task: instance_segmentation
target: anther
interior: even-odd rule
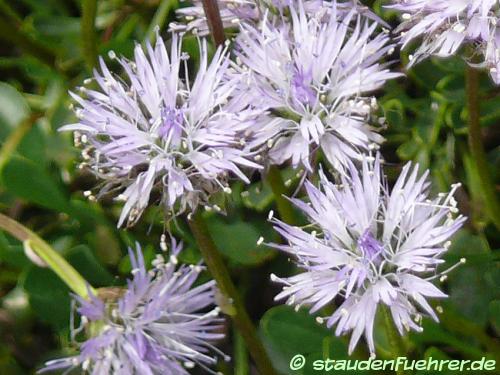
[[[273,219],[274,213],[274,211],[272,210],[270,210],[268,215],[268,219],[269,221]]]

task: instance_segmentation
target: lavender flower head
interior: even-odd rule
[[[340,336],[352,331],[349,347],[349,354],[353,351],[362,335],[366,338],[370,352],[374,355],[375,349],[373,334],[374,319],[379,305],[386,305],[400,334],[410,330],[421,331],[421,322],[423,314],[437,321],[438,317],[426,299],[447,297],[430,281],[437,278],[444,279],[444,275],[457,265],[445,271],[437,271],[438,266],[444,262],[441,257],[450,246],[449,238],[459,229],[465,220],[463,216],[453,217],[457,210],[453,194],[459,185],[454,185],[449,194],[439,194],[437,198],[429,198],[428,171],[418,178],[418,167],[406,164],[390,193],[377,156],[374,162],[363,161],[362,171],[358,172],[351,164],[348,175],[341,177],[341,185],[332,184],[321,172],[319,188],[306,181],[305,186],[310,203],[305,203],[297,198],[291,200],[308,218],[314,230],[310,232],[274,219],[275,228],[288,243],[270,245],[293,256],[303,272],[289,278],[282,278],[272,275],[272,279],[284,285],[283,291],[276,296],[276,300],[286,299],[287,303],[298,308],[303,305],[311,306],[310,312],[315,313],[338,297],[344,300],[333,314],[327,318],[317,317],[319,323],[326,321],[328,327],[336,326],[335,335]]]
[[[211,352],[215,351],[219,355],[226,357],[212,345],[213,341],[221,339],[224,335],[219,332],[221,320],[218,316],[219,307],[207,312],[207,308],[213,305],[215,300],[215,281],[192,287],[203,267],[199,266],[177,266],[177,255],[182,246],[173,241],[170,258],[168,262],[159,254],[153,263],[154,267],[151,271],[146,270],[142,253],[138,245],[136,254],[130,250],[133,278],[128,281],[127,289],[112,288],[101,296],[90,295],[89,301],[75,296],[81,318],[81,325],[72,329],[73,338],[82,331],[89,333],[91,337],[79,345],[81,351],[77,356],[50,361],[40,372],[46,372],[61,369],[80,369],[85,373],[94,375],[109,374],[139,374],[143,375],[164,374],[184,375],[190,373],[186,370],[197,365],[215,374],[207,367],[216,363],[216,357]]]
[[[466,44],[475,48],[470,64],[488,69],[493,80],[496,84],[500,84],[500,27],[499,23],[500,7],[498,0],[462,0],[458,1],[448,0],[393,0],[393,5],[389,6],[403,13],[403,22],[397,30],[401,32],[401,41],[404,48],[415,39],[423,39],[410,61],[410,66],[432,55],[446,57],[456,54],[460,47]],[[483,61],[474,61],[480,56]]]
[[[257,164],[248,160],[249,154],[240,144],[240,135],[246,127],[245,111],[235,111],[230,100],[236,82],[227,78],[228,62],[224,49],[219,48],[209,64],[206,41],[200,42],[200,66],[194,81],[190,83],[179,76],[189,77],[186,60],[190,57],[181,51],[182,38],[173,33],[171,50],[169,55],[162,40],[158,35],[155,47],[147,46],[147,55],[139,45],[135,48],[135,61],[117,59],[127,75],[125,81],[111,73],[101,58],[100,65],[102,73],[93,73],[100,90],[81,89],[84,97],[72,94],[78,105],[76,112],[79,119],[78,123],[65,126],[63,130],[75,130],[77,143],[87,146],[83,152],[84,163],[105,183],[101,193],[118,193],[118,199],[125,202],[119,221],[119,227],[128,219],[128,225],[133,225],[148,205],[153,188],[160,193],[162,202],[169,211],[176,214],[188,209],[194,210],[200,204],[208,205],[211,195],[218,191],[230,192],[227,181],[230,174],[248,182],[240,167],[260,168]]]
[[[275,16],[282,16],[289,7],[296,7],[300,0],[220,0],[218,4],[224,29],[237,29],[240,23],[257,26],[262,19],[264,14],[268,13]],[[357,0],[326,1],[322,0],[303,0],[302,3],[306,12],[320,20],[330,13],[328,9],[334,6],[338,9],[338,14],[345,14],[354,8],[359,13],[381,24],[386,25],[382,19],[372,12],[370,8],[362,4]],[[201,0],[193,0],[191,6],[179,8],[176,12],[182,23],[172,23],[170,26],[174,29],[180,31],[187,31],[199,35],[208,35],[210,31]],[[284,20],[280,17],[277,17],[276,21]]]
[[[307,14],[300,2],[298,8],[290,7],[290,23],[276,25],[265,19],[260,29],[242,24],[242,30],[237,39],[238,60],[242,67],[241,74],[245,76],[246,86],[242,85],[241,92],[252,104],[265,112],[251,128],[255,143],[268,148],[269,163],[278,165],[290,159],[294,167],[301,165],[311,170],[310,160],[313,153],[320,147],[334,168],[342,170],[350,159],[361,159],[361,153],[384,140],[377,132],[372,114],[377,106],[376,99],[366,96],[371,92],[382,87],[386,81],[400,75],[389,70],[387,65],[379,61],[392,49],[386,34],[374,34],[378,25],[358,16],[353,9],[340,20],[335,5],[330,8],[332,15],[327,22],[320,22]]]

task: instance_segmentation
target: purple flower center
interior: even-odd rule
[[[166,141],[170,144],[177,145],[180,143],[180,139],[182,134],[182,128],[184,120],[183,113],[181,109],[165,107],[161,109],[161,124],[158,129],[158,134],[162,139]]]
[[[312,80],[312,72],[309,70],[308,72],[304,72],[302,68],[295,68],[294,71],[291,82],[292,93],[294,97],[293,99],[303,104],[308,105],[312,105],[316,100],[316,95],[315,91],[311,88],[310,84]]]
[[[383,246],[380,242],[376,240],[368,228],[358,240],[358,246],[361,251],[363,255],[367,260],[371,261],[375,260],[378,256],[383,250]]]

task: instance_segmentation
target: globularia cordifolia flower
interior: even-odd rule
[[[288,7],[296,7],[300,0],[223,0],[218,2],[221,18],[224,28],[229,29],[233,28],[237,29],[240,23],[257,25],[263,19],[263,15],[267,13],[270,17],[274,16],[282,15],[287,12]],[[381,19],[367,7],[355,0],[332,1],[316,0],[302,0],[305,11],[309,14],[315,16],[318,20],[322,20],[325,16],[328,17],[330,7],[336,6],[339,14],[345,14],[354,8],[359,13],[380,23],[385,25],[385,22]],[[175,12],[184,23],[172,23],[170,26],[176,30],[189,31],[199,35],[209,35],[209,28],[201,0],[193,0],[191,6],[180,8]],[[276,21],[280,21],[279,16]]]
[[[500,31],[498,23],[500,15],[500,3],[496,0],[462,0],[458,1],[446,0],[393,0],[393,4],[389,7],[402,11],[404,20],[397,30],[401,32],[401,41],[404,48],[411,42],[416,39],[422,40],[415,53],[411,58],[410,65],[414,64],[432,55],[447,57],[453,55],[465,44],[473,46],[474,54],[471,58],[471,65],[488,68],[492,78],[496,83],[500,85]],[[482,62],[473,61],[478,55],[482,55]]]
[[[327,22],[320,22],[306,13],[301,3],[297,8],[290,7],[291,22],[276,25],[265,19],[259,28],[243,25],[241,33],[237,37],[237,54],[241,69],[242,81],[247,84],[240,90],[250,103],[265,112],[250,129],[253,133],[254,141],[269,148],[267,155],[271,164],[280,164],[290,159],[294,167],[302,165],[311,170],[310,158],[319,147],[334,168],[342,170],[350,159],[361,159],[361,153],[384,140],[377,132],[373,114],[377,104],[376,99],[367,95],[382,87],[387,80],[401,75],[392,71],[381,60],[393,48],[386,33],[376,34],[377,25],[351,11],[339,20],[336,7],[332,6],[328,11],[333,13]]]
[[[122,80],[109,71],[101,58],[100,65],[102,73],[95,72],[94,77],[100,89],[96,90],[82,88],[82,97],[72,94],[78,105],[76,112],[79,119],[78,123],[66,126],[62,129],[75,131],[77,143],[87,146],[83,151],[84,163],[105,183],[101,193],[117,192],[119,200],[125,201],[119,222],[119,227],[127,218],[129,226],[136,221],[147,206],[153,189],[159,192],[163,204],[170,212],[179,213],[188,208],[194,210],[198,204],[208,204],[212,193],[219,191],[230,191],[227,180],[230,174],[248,182],[240,167],[260,168],[257,164],[248,160],[249,153],[240,145],[240,134],[245,130],[245,111],[236,111],[230,100],[236,82],[227,78],[228,60],[224,51],[220,47],[210,63],[208,60],[206,40],[200,41],[200,65],[193,82],[188,82],[187,55],[181,51],[182,38],[173,33],[169,55],[162,40],[158,35],[155,47],[147,46],[147,55],[139,45],[135,49],[135,61],[116,59],[125,71],[126,79]]]
[[[226,357],[211,344],[224,336],[220,332],[221,321],[218,307],[209,310],[215,301],[215,282],[211,281],[192,287],[203,267],[195,265],[177,267],[177,254],[182,248],[173,240],[170,259],[166,262],[160,254],[153,262],[154,267],[151,271],[146,270],[142,253],[138,245],[136,254],[130,250],[133,277],[128,282],[127,289],[114,288],[106,289],[97,296],[91,294],[88,301],[75,296],[81,318],[80,327],[72,327],[72,338],[83,331],[91,337],[79,345],[80,353],[76,356],[51,361],[39,372],[45,372],[63,369],[80,369],[85,373],[94,375],[111,374],[139,374],[143,375],[164,374],[172,374],[179,375],[188,374],[187,370],[197,365],[211,372],[207,367],[216,363],[216,354]]]
[[[449,194],[439,194],[437,198],[429,198],[428,171],[418,177],[418,166],[406,165],[390,192],[378,158],[373,162],[363,161],[362,171],[358,172],[351,164],[348,175],[342,176],[340,186],[330,182],[321,172],[319,189],[307,181],[305,185],[309,203],[296,199],[291,200],[308,218],[312,232],[272,219],[276,229],[288,243],[270,245],[291,255],[303,272],[289,278],[279,278],[273,274],[272,279],[284,285],[282,292],[276,296],[276,300],[287,299],[287,303],[298,308],[303,305],[311,306],[310,312],[315,313],[338,297],[343,299],[342,303],[330,317],[316,319],[321,323],[326,320],[327,327],[337,326],[335,332],[337,336],[352,332],[349,347],[349,354],[353,351],[363,333],[371,353],[375,352],[373,333],[374,320],[379,305],[386,305],[400,334],[410,330],[421,331],[420,323],[423,315],[439,320],[426,298],[445,298],[445,294],[432,284],[431,280],[444,277],[454,266],[445,271],[437,271],[438,266],[445,261],[440,258],[450,246],[449,238],[461,227],[466,218],[460,216],[454,218],[453,214],[457,211],[453,194],[459,184],[455,185]]]

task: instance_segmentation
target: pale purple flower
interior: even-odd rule
[[[453,217],[457,210],[453,194],[459,184],[454,185],[450,193],[440,194],[435,198],[429,198],[428,170],[419,178],[418,167],[406,164],[390,192],[381,170],[379,158],[364,159],[360,173],[351,165],[347,174],[341,176],[340,184],[331,183],[321,171],[319,188],[306,181],[305,186],[309,202],[293,199],[293,203],[307,216],[310,230],[289,225],[276,219],[271,219],[287,243],[270,245],[289,254],[295,259],[302,273],[286,278],[279,278],[273,274],[272,279],[284,285],[283,291],[276,296],[276,300],[286,299],[287,303],[298,308],[303,305],[310,306],[310,312],[315,313],[338,298],[342,298],[342,303],[330,317],[316,319],[321,323],[325,320],[328,327],[336,326],[335,332],[337,336],[352,332],[348,349],[351,354],[363,333],[371,353],[375,353],[373,334],[375,316],[380,304],[388,307],[395,325],[400,334],[410,330],[421,331],[421,320],[424,315],[438,320],[437,315],[428,303],[426,298],[443,298],[447,296],[430,282],[434,279],[441,278],[452,269],[438,271],[438,266],[444,262],[441,258],[450,246],[449,238],[461,227],[465,220],[463,216]]]
[[[95,71],[94,78],[100,88],[97,90],[82,88],[82,97],[72,94],[78,105],[76,112],[79,119],[78,123],[66,126],[62,129],[75,131],[77,142],[87,146],[83,151],[84,163],[105,183],[101,193],[115,193],[125,203],[119,221],[119,227],[128,219],[128,224],[133,224],[148,205],[152,190],[158,191],[162,203],[168,211],[176,214],[188,209],[195,210],[199,204],[208,205],[213,192],[224,191],[229,192],[228,179],[231,174],[244,181],[249,182],[240,167],[260,168],[257,164],[249,160],[250,153],[241,146],[241,135],[246,127],[246,112],[230,100],[236,81],[228,77],[229,62],[225,50],[218,48],[211,62],[208,61],[206,40],[200,41],[200,62],[198,71],[192,82],[188,82],[187,55],[181,51],[182,38],[173,33],[170,54],[166,50],[163,40],[158,36],[155,48],[148,45],[145,53],[139,44],[135,49],[135,61],[117,58],[125,73],[126,78],[122,79],[109,71],[102,59],[100,63],[101,73]]]
[[[288,8],[297,7],[299,3],[303,4],[305,10],[309,15],[315,17],[317,20],[326,21],[331,14],[330,9],[335,6],[339,16],[348,13],[354,8],[359,14],[361,14],[385,26],[388,25],[368,7],[363,5],[357,0],[341,0],[337,1],[317,0],[220,0],[218,4],[224,28],[229,29],[233,27],[236,31],[240,23],[257,26],[263,19],[263,15],[267,14],[271,17],[276,16],[275,22],[286,21],[286,18],[280,17],[287,13]],[[189,31],[201,36],[209,34],[209,28],[201,0],[193,0],[191,6],[179,8],[176,11],[177,16],[184,22],[180,23],[173,23],[170,25],[174,30],[183,31]]]
[[[215,297],[215,284],[213,280],[193,287],[203,267],[199,265],[183,266],[177,267],[177,255],[182,246],[173,241],[169,260],[166,262],[160,254],[153,262],[154,268],[148,271],[145,266],[142,251],[138,245],[136,254],[130,250],[133,277],[128,282],[126,289],[111,288],[98,297],[91,294],[88,300],[75,297],[81,319],[81,327],[72,327],[72,338],[84,331],[89,336],[87,340],[78,344],[80,353],[74,356],[51,361],[39,372],[44,372],[62,369],[71,370],[77,368],[85,373],[94,375],[111,374],[122,375],[137,374],[146,375],[161,374],[184,375],[190,373],[186,370],[197,365],[215,374],[207,367],[216,364],[218,354],[228,359],[211,344],[224,336],[220,331],[222,319],[218,318],[219,308],[213,308]]]
[[[392,71],[382,60],[392,48],[386,33],[376,34],[377,24],[358,16],[353,9],[342,17],[336,15],[337,9],[334,5],[328,11],[332,13],[327,22],[320,22],[307,14],[300,2],[297,9],[290,7],[290,23],[276,24],[266,18],[259,28],[243,25],[237,40],[236,52],[242,78],[239,95],[243,96],[255,107],[265,111],[250,129],[255,144],[262,144],[267,150],[268,163],[279,164],[291,160],[293,167],[301,165],[311,170],[311,156],[320,148],[333,167],[342,170],[350,159],[360,159],[363,153],[382,142],[383,138],[377,132],[379,125],[372,114],[378,106],[375,98],[367,95],[383,86],[387,80],[401,75]]]
[[[404,49],[412,41],[418,39],[420,43],[410,61],[410,66],[432,55],[446,57],[456,54],[463,45],[470,45],[474,51],[469,63],[474,66],[488,68],[491,76],[495,83],[500,84],[500,31],[499,27],[500,7],[498,0],[393,0],[390,8],[396,9],[402,13],[403,21],[397,31],[401,31],[401,42]],[[476,61],[478,56],[482,56],[482,61]]]

